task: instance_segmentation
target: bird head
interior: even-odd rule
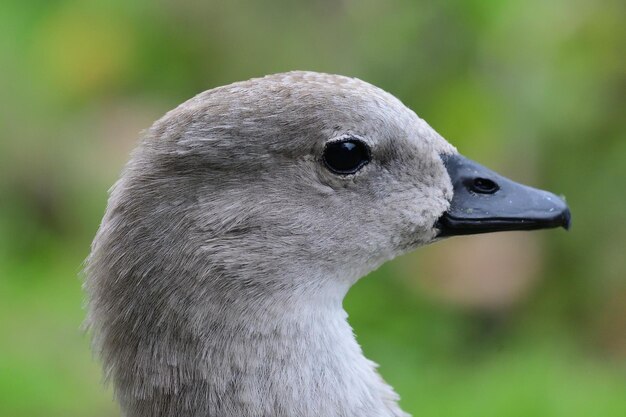
[[[461,156],[456,149],[395,97],[361,80],[339,76],[306,72],[290,72],[233,84],[204,92],[166,114],[149,129],[112,194],[109,207],[92,256],[118,260],[128,258],[123,271],[134,270],[173,270],[182,275],[224,277],[234,275],[273,277],[253,279],[280,288],[301,283],[291,278],[288,285],[275,276],[331,277],[351,283],[386,260],[445,236],[503,230],[528,229],[569,225],[569,211],[561,199],[550,193],[519,185]]]
[[[147,131],[115,186],[87,263],[88,323],[93,328],[94,346],[105,364],[105,373],[113,382],[126,415],[193,415],[219,407],[254,410],[253,415],[274,415],[260,410],[315,410],[308,415],[352,414],[341,410],[380,408],[375,415],[399,415],[394,396],[359,351],[340,303],[352,282],[390,258],[448,235],[569,225],[569,213],[564,202],[552,194],[517,184],[461,156],[449,143],[393,96],[365,82],[345,77],[295,71],[237,83],[204,92],[163,116]],[[299,399],[287,409],[284,398]]]

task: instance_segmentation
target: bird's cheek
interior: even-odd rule
[[[440,188],[430,191],[428,197],[421,198],[413,213],[413,223],[411,233],[412,241],[418,246],[429,243],[435,240],[438,230],[436,226],[438,219],[450,208],[451,195]]]
[[[403,253],[412,250],[421,245],[430,242],[434,237],[436,232],[433,227],[437,219],[430,211],[434,205],[432,201],[422,198],[418,198],[407,204],[395,211],[393,227],[389,227],[388,230],[393,230],[390,240],[390,247],[395,248],[399,253]]]

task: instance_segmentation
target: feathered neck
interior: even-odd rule
[[[150,298],[136,294],[126,299],[123,317],[95,317],[96,340],[126,417],[195,416],[240,417],[272,416],[276,417],[351,416],[370,417],[405,416],[397,406],[397,396],[375,371],[375,364],[365,358],[346,319],[347,315],[341,306],[344,290],[335,287],[335,295],[319,293],[317,297],[307,297],[306,291],[288,296],[278,294],[265,298],[252,291],[253,297],[234,297],[235,286],[226,291],[207,292],[185,300],[167,300],[148,306]],[[256,282],[238,277],[228,281],[238,283]],[[172,280],[176,278],[164,276],[158,280]]]
[[[170,179],[167,188],[144,184],[153,176],[136,175],[131,168],[115,187],[87,263],[88,322],[93,331],[94,348],[103,360],[106,376],[114,386],[125,417],[294,417],[379,417],[404,416],[396,404],[397,396],[375,371],[375,365],[364,357],[348,323],[342,305],[343,298],[352,283],[377,265],[361,265],[359,270],[336,271],[333,263],[323,256],[304,253],[306,245],[291,247],[266,236],[267,229],[251,229],[223,218],[234,213],[197,203],[195,195],[165,199],[162,194],[178,195],[189,187]],[[202,210],[202,215],[194,214],[189,210]]]

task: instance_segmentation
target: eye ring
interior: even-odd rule
[[[327,169],[336,174],[343,175],[347,175],[354,174],[370,162],[371,158],[371,154],[369,146],[362,140],[353,136],[349,136],[341,139],[327,142],[324,148],[322,156],[322,160]]]

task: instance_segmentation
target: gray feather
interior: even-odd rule
[[[228,85],[201,93],[159,119],[145,134],[111,193],[107,208],[87,263],[88,324],[92,330],[94,348],[99,355],[126,417],[295,417],[373,417],[406,416],[397,405],[398,396],[378,375],[375,364],[364,357],[348,323],[341,302],[352,283],[387,260],[433,240],[435,220],[447,209],[452,192],[449,178],[438,154],[457,152],[430,127],[390,94],[357,79],[306,72],[292,72]],[[328,171],[319,159],[326,142],[347,134],[358,135],[372,148],[372,161],[355,175],[341,177]]]

